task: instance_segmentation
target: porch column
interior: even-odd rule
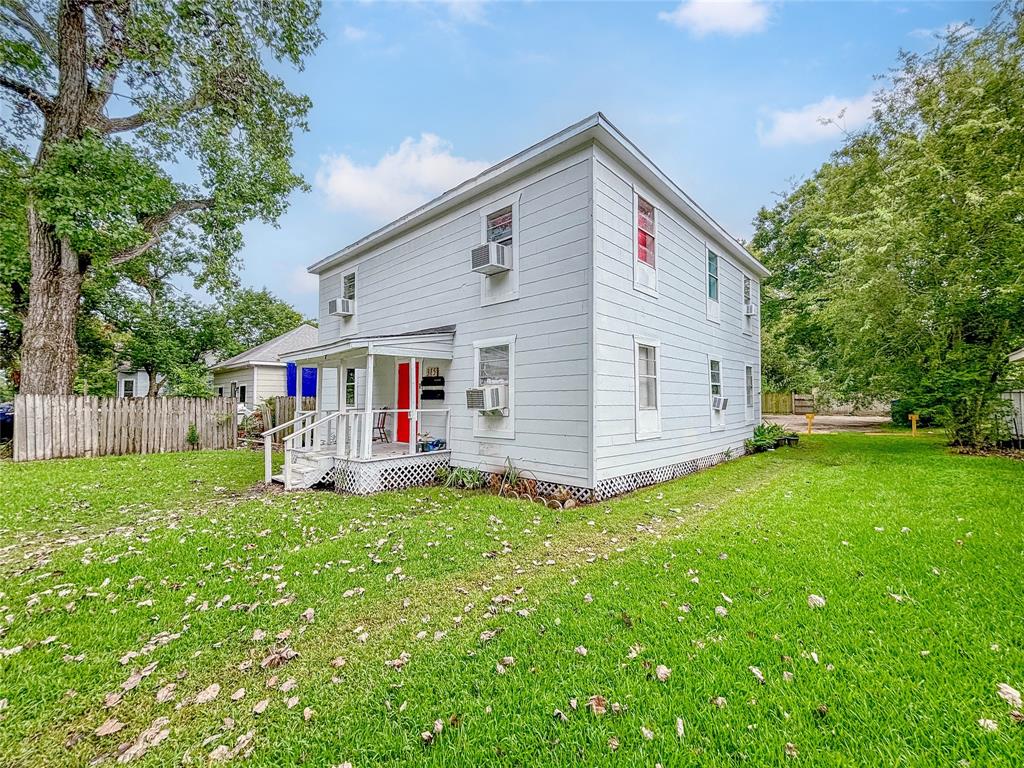
[[[408,363],[408,377],[409,409],[407,414],[409,427],[408,431],[409,437],[408,451],[409,455],[414,455],[416,451],[417,438],[416,421],[417,393],[416,368],[417,359],[410,357]]]
[[[322,378],[323,374],[323,368],[319,363],[317,367],[317,376],[315,394],[315,408],[314,421],[319,419],[321,409],[323,408],[322,387],[323,382]],[[314,450],[319,449],[323,441],[320,438],[324,427],[322,426],[314,429],[312,437]],[[301,379],[301,368],[297,368],[297,378]],[[301,384],[297,385],[298,392]]]
[[[347,378],[347,366],[340,361],[336,370],[337,382],[338,411],[343,414],[337,421],[336,434],[337,432],[336,447],[336,456],[340,458],[344,456],[345,446],[348,433],[348,427],[347,404],[345,383]]]
[[[365,391],[364,414],[361,439],[362,449],[361,453],[363,458],[371,457],[372,445],[373,395],[374,355],[368,352],[366,360],[366,378]]]

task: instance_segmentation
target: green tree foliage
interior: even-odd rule
[[[230,357],[274,338],[301,325],[305,320],[293,307],[277,298],[267,290],[241,289],[229,293],[226,297],[223,310],[225,329],[225,341],[220,350],[222,358]]]
[[[797,369],[779,374],[784,381],[804,376],[819,380],[831,393],[854,400],[899,397],[946,425],[952,443],[977,448],[996,438],[1002,421],[1000,393],[1008,384],[1008,354],[1024,342],[1024,11],[1020,4],[1001,6],[991,24],[977,33],[964,29],[953,32],[927,55],[904,53],[888,87],[879,92],[872,125],[853,137],[810,180],[796,187],[785,200],[758,215],[754,244],[775,274],[765,287],[765,326],[772,354],[788,358]]]
[[[68,392],[76,369],[75,329],[83,287],[98,272],[121,269],[172,237],[193,268],[189,270],[202,287],[223,289],[231,284],[234,255],[242,243],[241,224],[252,219],[273,222],[283,213],[289,193],[304,183],[291,169],[293,131],[304,128],[309,99],[290,92],[274,71],[281,63],[299,67],[320,41],[318,0],[285,0],[251,3],[228,0],[120,0],[103,2],[0,0],[0,95],[7,103],[0,111],[0,179],[5,183],[0,198],[0,272],[12,282],[2,310],[16,314],[4,327],[20,338],[20,361],[24,391]]]

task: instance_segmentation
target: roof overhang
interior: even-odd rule
[[[286,356],[289,362],[300,364],[313,364],[342,361],[347,358],[358,358],[369,354],[410,358],[450,360],[454,358],[454,331],[437,333],[360,336],[343,339],[291,352]]]
[[[1024,362],[1024,347],[1011,353],[1008,358],[1010,362]]]
[[[723,253],[731,256],[744,267],[758,277],[766,277],[771,273],[733,237],[667,176],[601,113],[597,113],[486,170],[409,213],[310,266],[307,271],[317,274],[358,256],[505,183],[509,180],[541,166],[555,158],[596,142],[632,170],[652,189],[671,202],[690,218],[713,235],[713,241]]]

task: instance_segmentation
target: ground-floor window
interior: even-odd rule
[[[494,339],[482,340],[474,343],[474,386],[483,386],[496,385],[505,387],[507,407],[500,412],[474,414],[474,434],[485,437],[514,438],[514,390],[515,336]]]
[[[134,387],[135,383],[134,380],[128,379],[124,379],[123,384],[122,397],[126,398],[130,398],[134,397]]]
[[[356,403],[356,368],[346,368],[345,393],[345,401],[347,407],[355,407]]]
[[[656,340],[634,337],[635,355],[636,424],[635,431],[637,439],[648,439],[660,436],[660,345]]]

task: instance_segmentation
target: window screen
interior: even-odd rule
[[[509,384],[509,345],[500,345],[488,347],[480,347],[479,352],[479,360],[478,385],[495,384]]]
[[[512,207],[510,206],[501,210],[491,214],[487,218],[487,242],[495,242],[507,246],[511,246],[513,242],[513,216]]]
[[[707,270],[708,278],[707,283],[708,297],[717,302],[719,297],[718,274],[718,256],[709,250],[707,260]]]
[[[655,266],[655,215],[653,205],[642,198],[638,198],[637,211],[637,256],[638,260],[653,267]]]

